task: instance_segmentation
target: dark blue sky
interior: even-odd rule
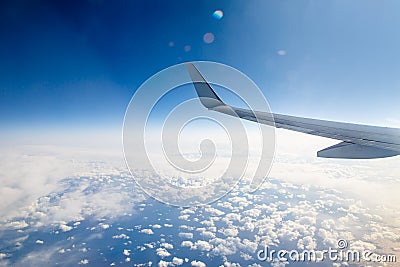
[[[0,123],[8,128],[29,126],[52,126],[79,127],[84,124],[106,127],[121,127],[125,109],[136,88],[153,74],[173,64],[194,60],[209,60],[228,64],[242,71],[255,81],[265,94],[273,112],[354,122],[375,123],[387,120],[399,120],[400,80],[400,18],[398,14],[400,4],[397,0],[389,1],[360,0],[350,1],[291,1],[287,0],[271,1],[102,1],[2,1],[0,11]],[[214,33],[215,41],[207,45],[203,40],[203,35],[209,32]],[[220,21],[211,16],[217,8],[224,12],[224,16]],[[190,51],[185,51],[184,46],[191,46]]]

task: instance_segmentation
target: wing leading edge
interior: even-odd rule
[[[224,103],[218,96],[193,63],[188,62],[186,66],[201,103],[208,109],[244,119],[267,125],[313,135],[334,139],[343,141],[335,145],[318,151],[317,156],[327,158],[365,159],[391,157],[400,154],[400,129],[393,128],[363,125],[314,119],[291,116],[279,114],[273,114],[262,112],[243,109],[230,106]]]

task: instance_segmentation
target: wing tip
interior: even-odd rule
[[[195,88],[197,94],[203,106],[209,109],[212,109],[219,106],[224,106],[225,104],[219,97],[215,92],[210,85],[206,80],[201,73],[197,68],[192,62],[185,62],[186,67],[193,84]]]

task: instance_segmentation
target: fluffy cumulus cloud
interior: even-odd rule
[[[336,190],[284,182],[271,178],[256,194],[244,193],[240,190],[234,190],[231,194],[211,205],[202,206],[191,210],[178,210],[180,215],[190,215],[192,221],[186,221],[179,219],[174,224],[183,232],[175,232],[175,241],[177,236],[182,240],[177,244],[166,235],[153,235],[154,224],[140,223],[133,227],[114,227],[116,232],[111,236],[116,240],[120,239],[126,245],[132,244],[128,235],[134,236],[135,232],[147,234],[151,241],[141,244],[134,253],[129,249],[124,248],[121,253],[132,261],[135,257],[127,257],[145,250],[151,250],[161,259],[156,263],[160,266],[174,266],[183,265],[187,262],[193,266],[204,266],[207,262],[202,258],[183,259],[186,250],[190,250],[193,255],[207,255],[225,260],[223,266],[239,266],[237,262],[239,258],[241,266],[245,265],[256,266],[257,250],[266,246],[276,249],[298,250],[307,249],[325,250],[328,246],[336,247],[338,238],[346,239],[353,249],[368,249],[388,253],[395,252],[392,248],[396,246],[400,237],[400,231],[398,227],[392,224],[385,223],[383,217],[373,212],[361,202],[348,197]],[[21,229],[21,225],[25,227],[29,226],[22,222],[27,220],[22,218],[13,224],[15,230]],[[75,226],[75,223],[60,221],[58,225]],[[169,224],[162,221],[166,218],[160,213],[159,217],[160,225]],[[104,230],[101,226],[107,224],[102,221],[93,229]],[[279,266],[280,262],[272,262],[273,266]],[[143,228],[142,225],[149,225],[149,228]],[[67,247],[62,253],[68,253]],[[153,204],[148,204],[151,210]],[[58,248],[57,253],[61,255]]]
[[[197,248],[197,249],[205,251],[209,251],[214,247],[206,241],[201,240],[197,240],[199,241],[196,241],[195,245]]]
[[[158,267],[167,267],[173,265],[171,263],[163,260],[160,260],[158,263]]]
[[[124,255],[129,256],[130,254],[130,250],[126,249],[124,249],[123,252]]]
[[[187,247],[192,249],[196,248],[193,243],[194,242],[188,241],[182,241],[181,246],[183,247]]]
[[[232,227],[230,228],[221,229],[220,232],[224,234],[226,236],[237,236],[238,234],[238,230],[236,228]]]
[[[171,255],[165,248],[158,248],[157,247],[156,252],[158,256],[164,258],[162,257],[167,257]]]
[[[206,239],[210,239],[215,238],[216,235],[214,235],[216,234],[210,231],[205,230],[201,232],[201,235]]]
[[[109,224],[104,223],[100,223],[99,226],[103,229],[107,229],[111,227]]]
[[[140,232],[146,234],[150,235],[154,234],[153,230],[151,229],[144,229],[140,230]]]
[[[180,234],[179,232],[179,237],[188,239],[192,239],[193,237],[193,233],[181,232]]]
[[[191,266],[198,267],[205,267],[206,265],[205,263],[201,261],[200,261],[195,260],[191,261]]]
[[[89,264],[89,260],[87,259],[82,259],[79,263],[79,264],[85,265]]]
[[[177,266],[182,265],[184,261],[183,259],[176,257],[175,256],[172,260],[172,263]]]
[[[352,248],[362,250],[368,249],[383,253],[397,253],[394,248],[400,235],[400,226],[386,222],[383,218],[362,202],[354,199],[335,189],[325,188],[318,186],[298,184],[271,178],[256,194],[243,193],[235,190],[225,198],[209,206],[199,207],[196,214],[191,214],[192,223],[187,222],[181,228],[199,232],[200,241],[191,236],[192,241],[186,240],[182,241],[181,246],[190,250],[205,251],[211,255],[229,258],[236,254],[249,265],[255,262],[257,249],[268,246],[274,249],[299,250],[322,250],[330,246],[336,249],[338,239],[346,239]],[[234,262],[225,261],[225,266],[237,266]],[[399,218],[399,213],[391,209],[393,216]],[[273,266],[285,263],[277,262],[272,262]]]
[[[73,227],[65,224],[61,224],[59,227],[61,231],[62,230],[63,232],[67,232],[73,229]]]

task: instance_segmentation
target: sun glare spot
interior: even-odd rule
[[[217,11],[214,11],[213,16],[215,19],[220,20],[222,19],[223,15],[223,11],[219,10],[215,10]]]

